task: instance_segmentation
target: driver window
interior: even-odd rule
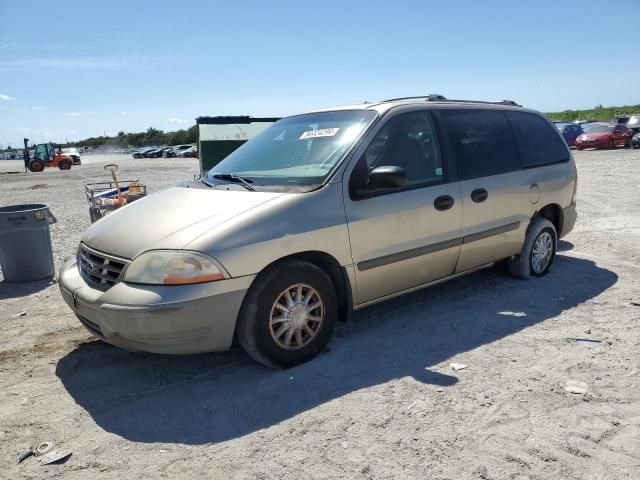
[[[371,171],[377,167],[384,166],[397,166],[403,168],[406,173],[408,186],[436,183],[442,181],[444,175],[441,155],[431,116],[425,112],[410,112],[398,115],[389,120],[377,133],[367,148],[360,162],[366,164],[367,172],[366,179]],[[362,174],[365,169],[360,166]]]

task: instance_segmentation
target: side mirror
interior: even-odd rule
[[[381,166],[372,170],[369,175],[369,187],[373,189],[392,188],[404,187],[407,183],[406,173],[403,168],[396,166]]]

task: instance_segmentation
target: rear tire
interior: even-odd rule
[[[258,276],[249,290],[239,313],[236,334],[239,342],[245,351],[256,361],[272,368],[292,367],[307,361],[316,356],[327,344],[332,334],[338,313],[336,292],[331,280],[325,272],[314,264],[298,260],[292,260],[273,265]]]
[[[70,170],[72,166],[72,162],[69,160],[61,160],[58,165],[59,169],[62,170]]]
[[[509,271],[513,276],[523,279],[529,279],[535,277],[542,277],[548,273],[553,264],[557,250],[557,233],[554,225],[548,219],[541,217],[536,217],[530,225],[520,254],[512,259],[509,263]]]

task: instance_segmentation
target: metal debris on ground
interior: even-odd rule
[[[43,455],[47,453],[52,450],[53,446],[53,442],[43,442],[36,446],[34,450],[34,455],[39,456]]]
[[[47,465],[55,463],[61,463],[67,460],[71,456],[72,452],[68,451],[52,451],[40,457],[41,465]]]
[[[29,449],[21,453],[18,458],[18,464],[20,464],[20,463],[34,454],[34,450],[30,447]]]
[[[499,315],[508,316],[521,317],[525,317],[527,316],[525,312],[519,312],[505,311],[501,311],[503,312],[498,312]]]
[[[586,394],[588,391],[588,386],[585,382],[581,382],[573,380],[566,381],[565,391],[576,394]]]
[[[464,369],[468,368],[467,365],[459,363],[451,363],[450,365],[451,369],[455,371]]]

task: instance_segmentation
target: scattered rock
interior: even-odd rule
[[[10,317],[11,319],[16,318],[23,317],[27,315],[27,311],[22,311],[18,313],[14,315],[13,315]]]
[[[509,316],[520,317],[525,317],[527,316],[525,312],[518,312],[504,311],[502,312],[498,312],[499,315]]]
[[[631,302],[630,301],[631,305],[638,307],[640,307],[640,302]]]
[[[591,329],[587,329],[583,332],[586,334],[591,334]]]
[[[450,364],[451,369],[455,371],[464,369],[468,368],[467,365],[459,363],[455,363],[455,362]]]
[[[440,393],[443,392],[444,392],[444,388],[442,387],[437,387],[435,390],[435,391]]]
[[[576,394],[586,394],[588,391],[588,386],[586,383],[572,380],[566,381],[565,391]]]

